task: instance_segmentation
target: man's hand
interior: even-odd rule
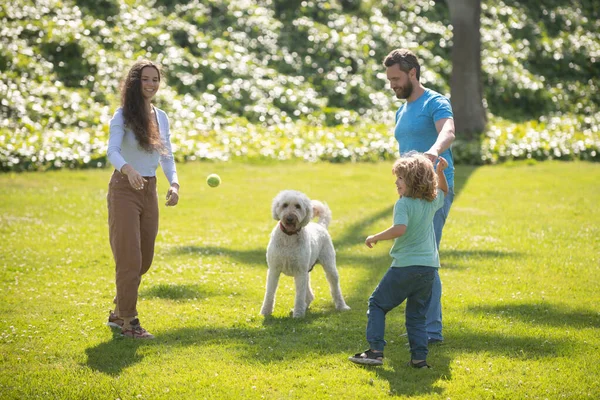
[[[434,165],[439,156],[438,152],[435,150],[431,149],[424,153],[424,154]]]

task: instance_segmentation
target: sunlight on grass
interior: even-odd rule
[[[190,163],[180,165],[181,203],[175,208],[161,207],[161,223],[154,265],[141,284],[139,308],[141,320],[157,339],[149,343],[124,339],[104,325],[114,293],[114,266],[107,237],[106,191],[110,170],[68,171],[0,175],[0,277],[2,285],[0,308],[0,397],[4,399],[41,398],[73,399],[264,398],[400,398],[423,399],[562,398],[571,399],[596,398],[599,392],[597,355],[600,348],[600,292],[595,288],[600,274],[600,185],[600,165],[587,163],[544,162],[533,165],[522,163],[481,167],[458,167],[457,194],[444,235],[441,252],[445,333],[445,343],[430,348],[431,371],[415,371],[404,366],[409,357],[404,330],[403,307],[388,314],[386,364],[381,368],[362,368],[348,362],[347,356],[365,347],[366,300],[390,263],[388,242],[369,250],[363,243],[366,235],[389,226],[395,193],[389,164],[273,164],[267,165]],[[274,194],[291,187],[328,203],[334,213],[330,229],[336,248],[342,291],[352,310],[343,314],[335,311],[323,271],[319,266],[310,274],[316,298],[305,320],[289,318],[294,299],[293,279],[282,277],[272,318],[259,316],[266,276],[265,250],[274,223],[270,209]],[[208,188],[205,175],[218,172],[224,183],[218,188]],[[165,196],[167,183],[159,177],[159,196]]]

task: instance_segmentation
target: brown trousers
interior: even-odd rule
[[[147,181],[142,190],[136,190],[132,188],[126,175],[115,170],[110,179],[107,198],[109,231],[109,238],[116,266],[116,283],[115,314],[122,318],[133,317],[137,315],[137,305],[138,291],[142,275],[148,271],[152,263],[154,252],[155,241],[158,231],[159,214],[156,181],[156,177],[144,177]]]

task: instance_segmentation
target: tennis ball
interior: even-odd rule
[[[221,178],[216,174],[209,174],[207,178],[207,184],[211,187],[217,187],[219,186],[221,182]]]

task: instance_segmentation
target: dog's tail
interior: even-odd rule
[[[327,229],[332,219],[332,214],[330,209],[325,202],[323,203],[317,200],[311,200],[312,205],[313,209],[313,217],[318,218],[318,223]]]

